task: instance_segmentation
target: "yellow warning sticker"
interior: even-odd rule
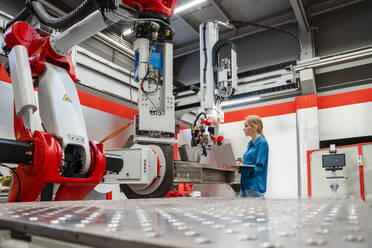
[[[68,95],[66,93],[63,98],[63,100],[68,102],[72,102]]]

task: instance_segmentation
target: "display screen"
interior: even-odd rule
[[[323,168],[343,167],[345,166],[345,154],[332,154],[328,155],[323,155],[322,158],[322,164]]]

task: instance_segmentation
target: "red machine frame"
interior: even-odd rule
[[[338,148],[356,146],[358,146],[358,153],[359,159],[358,163],[360,180],[360,192],[362,200],[365,201],[365,191],[363,163],[362,156],[363,155],[362,150],[362,145],[368,144],[372,144],[372,142],[369,142],[365,143],[361,143],[349,145],[341,146],[336,147]],[[330,148],[320,148],[322,149],[308,150],[307,153],[307,172],[308,192],[308,197],[312,197],[311,184],[311,161],[310,157],[312,152],[322,150],[327,150]]]

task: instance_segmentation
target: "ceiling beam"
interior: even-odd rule
[[[176,17],[186,26],[198,37],[199,37],[199,31],[191,24],[186,20],[179,14],[176,14]]]
[[[309,18],[335,10],[364,1],[365,0],[329,0],[327,1],[323,1],[318,4],[311,6],[307,9],[307,13]]]
[[[221,15],[222,15],[225,20],[230,23],[231,20],[227,15],[223,9],[216,1],[217,0],[210,0],[210,1],[215,8],[220,14]],[[237,29],[235,25],[232,25],[233,28],[236,32],[236,28]]]
[[[305,9],[304,9],[302,0],[290,0],[290,3],[292,7],[298,23],[300,30],[304,33],[309,31],[310,29],[309,23],[307,18]]]
[[[229,32],[220,35],[220,38],[224,38],[232,40],[235,40],[264,31],[267,29],[258,28],[254,26],[244,26],[246,27],[239,28],[235,31],[233,30]],[[287,13],[267,20],[262,22],[261,24],[276,27],[291,23],[296,23],[296,19],[293,13]],[[182,56],[195,52],[199,51],[199,43],[197,40],[196,42],[190,45],[182,47],[178,49],[174,50],[174,58],[182,57]]]

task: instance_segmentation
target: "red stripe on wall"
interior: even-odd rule
[[[239,121],[243,120],[246,116],[251,115],[257,115],[261,117],[267,117],[288,114],[296,112],[296,109],[301,109],[314,107],[318,106],[318,109],[322,109],[349,105],[363,103],[368,102],[372,102],[372,88],[368,88],[370,89],[366,89],[343,93],[319,97],[315,94],[306,96],[297,97],[294,102],[289,102],[248,109],[241,110],[229,112],[225,113],[225,123]]]
[[[130,117],[131,108],[115,103],[99,97],[80,91],[78,91],[79,99],[81,104],[88,107],[92,108],[111,114],[126,118]],[[137,110],[133,110],[132,120],[134,119],[134,115],[135,115],[139,114]]]
[[[307,176],[308,192],[308,197],[311,197],[312,194],[311,189],[311,157],[310,159],[311,153],[315,150],[308,150],[307,153]]]
[[[304,96],[296,97],[295,101],[297,110],[302,109],[316,107],[318,106],[318,98],[316,94],[311,94],[313,95],[308,95]]]
[[[125,118],[129,119],[131,110],[130,108],[113,102],[107,100],[78,90],[78,94],[81,105],[105,112],[111,114],[119,116]],[[134,119],[134,116],[138,114],[137,110],[133,109],[132,120]],[[5,83],[4,78],[0,77],[0,81],[4,81]],[[36,92],[39,89],[35,89]]]
[[[338,107],[348,105],[361,103],[370,102],[372,101],[372,88],[368,88],[370,89],[366,89],[349,92],[336,94],[332,95],[318,97],[318,108],[321,109],[336,107]]]
[[[265,117],[276,116],[294,113],[299,109],[314,107],[318,106],[318,109],[322,109],[342,106],[361,103],[370,102],[372,101],[372,88],[319,97],[315,94],[306,96],[297,97],[295,101],[271,105],[247,109],[228,112],[225,113],[225,123],[245,120],[243,119],[249,115],[257,115],[261,117]],[[84,92],[78,91],[79,98],[82,105],[125,118],[129,118],[130,114],[130,108],[104,99]],[[11,83],[11,80],[4,68],[4,64],[1,64],[0,71],[0,81]],[[134,110],[133,115],[139,114],[137,110]],[[183,126],[180,130],[184,128]]]
[[[87,107],[93,108],[107,113],[119,116],[125,118],[130,118],[130,115],[131,109],[128,107],[112,102],[96,96],[80,91],[78,91],[78,93],[79,99],[81,104]],[[11,83],[11,78],[10,78],[5,70],[5,68],[4,64],[0,64],[0,81]],[[132,120],[133,118],[134,120],[134,116],[138,114],[138,110],[133,110]]]
[[[225,123],[240,121],[244,120],[245,117],[251,115],[257,115],[261,117],[261,118],[266,117],[282,115],[294,113],[296,112],[296,106],[294,101],[290,102],[289,102],[271,105],[241,110],[236,111],[228,112],[225,113]]]

